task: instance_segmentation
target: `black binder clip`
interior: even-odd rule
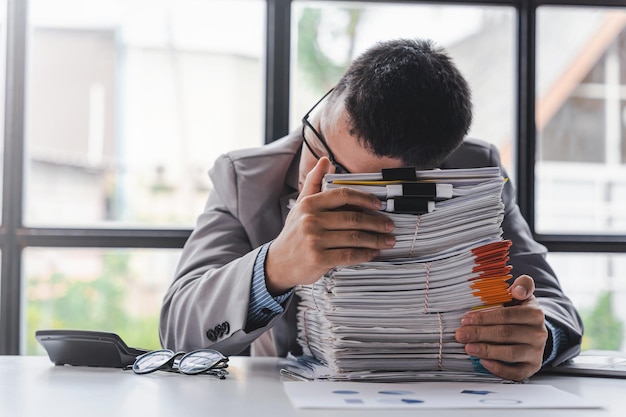
[[[425,214],[434,211],[435,207],[435,202],[431,200],[419,197],[401,196],[391,198],[384,201],[382,210],[399,214]]]
[[[398,181],[396,180],[405,181],[413,181],[417,180],[416,171],[414,167],[403,167],[399,168],[382,168],[382,176],[383,180],[388,181]]]

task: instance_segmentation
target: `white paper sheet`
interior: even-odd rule
[[[538,409],[602,408],[573,394],[558,389],[550,385],[528,384],[460,383],[455,382],[415,383],[388,383],[340,382],[300,382],[284,381],[285,390],[293,405],[297,408],[336,409],[394,409],[398,408],[415,409],[470,409],[491,408],[510,409],[515,408]]]

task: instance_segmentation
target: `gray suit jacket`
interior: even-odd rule
[[[299,154],[302,146],[302,137],[296,132],[263,147],[231,152],[218,158],[210,173],[214,188],[210,194],[205,208],[183,250],[175,278],[164,299],[161,314],[160,335],[163,346],[178,351],[186,351],[209,346],[227,355],[237,354],[248,348],[257,338],[270,329],[276,354],[284,357],[289,351],[297,353],[301,350],[296,341],[296,316],[297,296],[291,296],[284,314],[274,317],[267,326],[249,332],[245,331],[254,262],[260,246],[276,237],[282,229],[287,212],[287,201],[297,195]],[[528,274],[534,278],[536,285],[536,295],[544,310],[547,319],[566,333],[569,342],[552,363],[557,364],[576,355],[580,349],[582,323],[570,300],[563,293],[555,274],[545,260],[546,247],[535,242],[518,208],[512,183],[508,181],[504,188],[505,217],[502,226],[505,238],[513,242],[510,252],[510,263],[513,267],[513,276]],[[466,139],[440,168],[463,168],[501,165],[495,146],[477,140]]]

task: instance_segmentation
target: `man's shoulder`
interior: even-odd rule
[[[262,146],[251,148],[245,148],[231,151],[226,154],[232,161],[242,161],[278,157],[282,155],[291,159],[296,154],[301,146],[302,140],[300,136],[294,132],[284,137]]]
[[[459,147],[441,164],[441,168],[470,168],[495,165],[499,163],[499,156],[495,146],[483,140],[472,138],[465,138]]]
[[[302,138],[298,134],[294,133],[263,146],[230,151],[218,158],[210,172],[214,184],[219,183],[221,178],[233,178],[239,189],[248,192],[258,192],[262,187],[265,193],[269,193],[269,188],[275,188],[280,191],[285,183],[291,187],[297,183],[297,156],[302,143]]]

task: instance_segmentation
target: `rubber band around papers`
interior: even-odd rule
[[[438,320],[439,324],[439,342],[438,363],[438,370],[441,371],[443,370],[443,357],[442,359],[443,351],[443,325],[441,317],[441,313],[437,313]]]
[[[303,311],[304,332],[304,341],[308,349],[311,351],[311,346],[309,340],[308,329],[309,327],[307,318],[307,314],[311,309],[309,308]]]
[[[317,300],[315,294],[315,290],[318,283],[317,282],[313,284],[311,288],[311,296],[316,308],[316,311],[320,311],[320,308],[317,302]]]
[[[308,326],[307,313],[314,310],[310,308],[306,308],[303,313],[304,329],[304,338],[308,349],[311,350],[311,346],[309,341],[310,339],[308,334],[309,324]],[[315,305],[315,311],[320,311],[320,309],[316,299],[315,292],[317,282],[311,286],[311,297]]]
[[[428,299],[430,279],[430,264],[431,263],[427,262],[424,264],[426,273],[425,280],[425,286],[424,305],[424,313],[428,313]]]
[[[413,256],[413,252],[417,238],[418,231],[421,219],[421,215],[417,215],[416,217],[416,221],[414,234],[409,251],[409,256],[411,257]]]

